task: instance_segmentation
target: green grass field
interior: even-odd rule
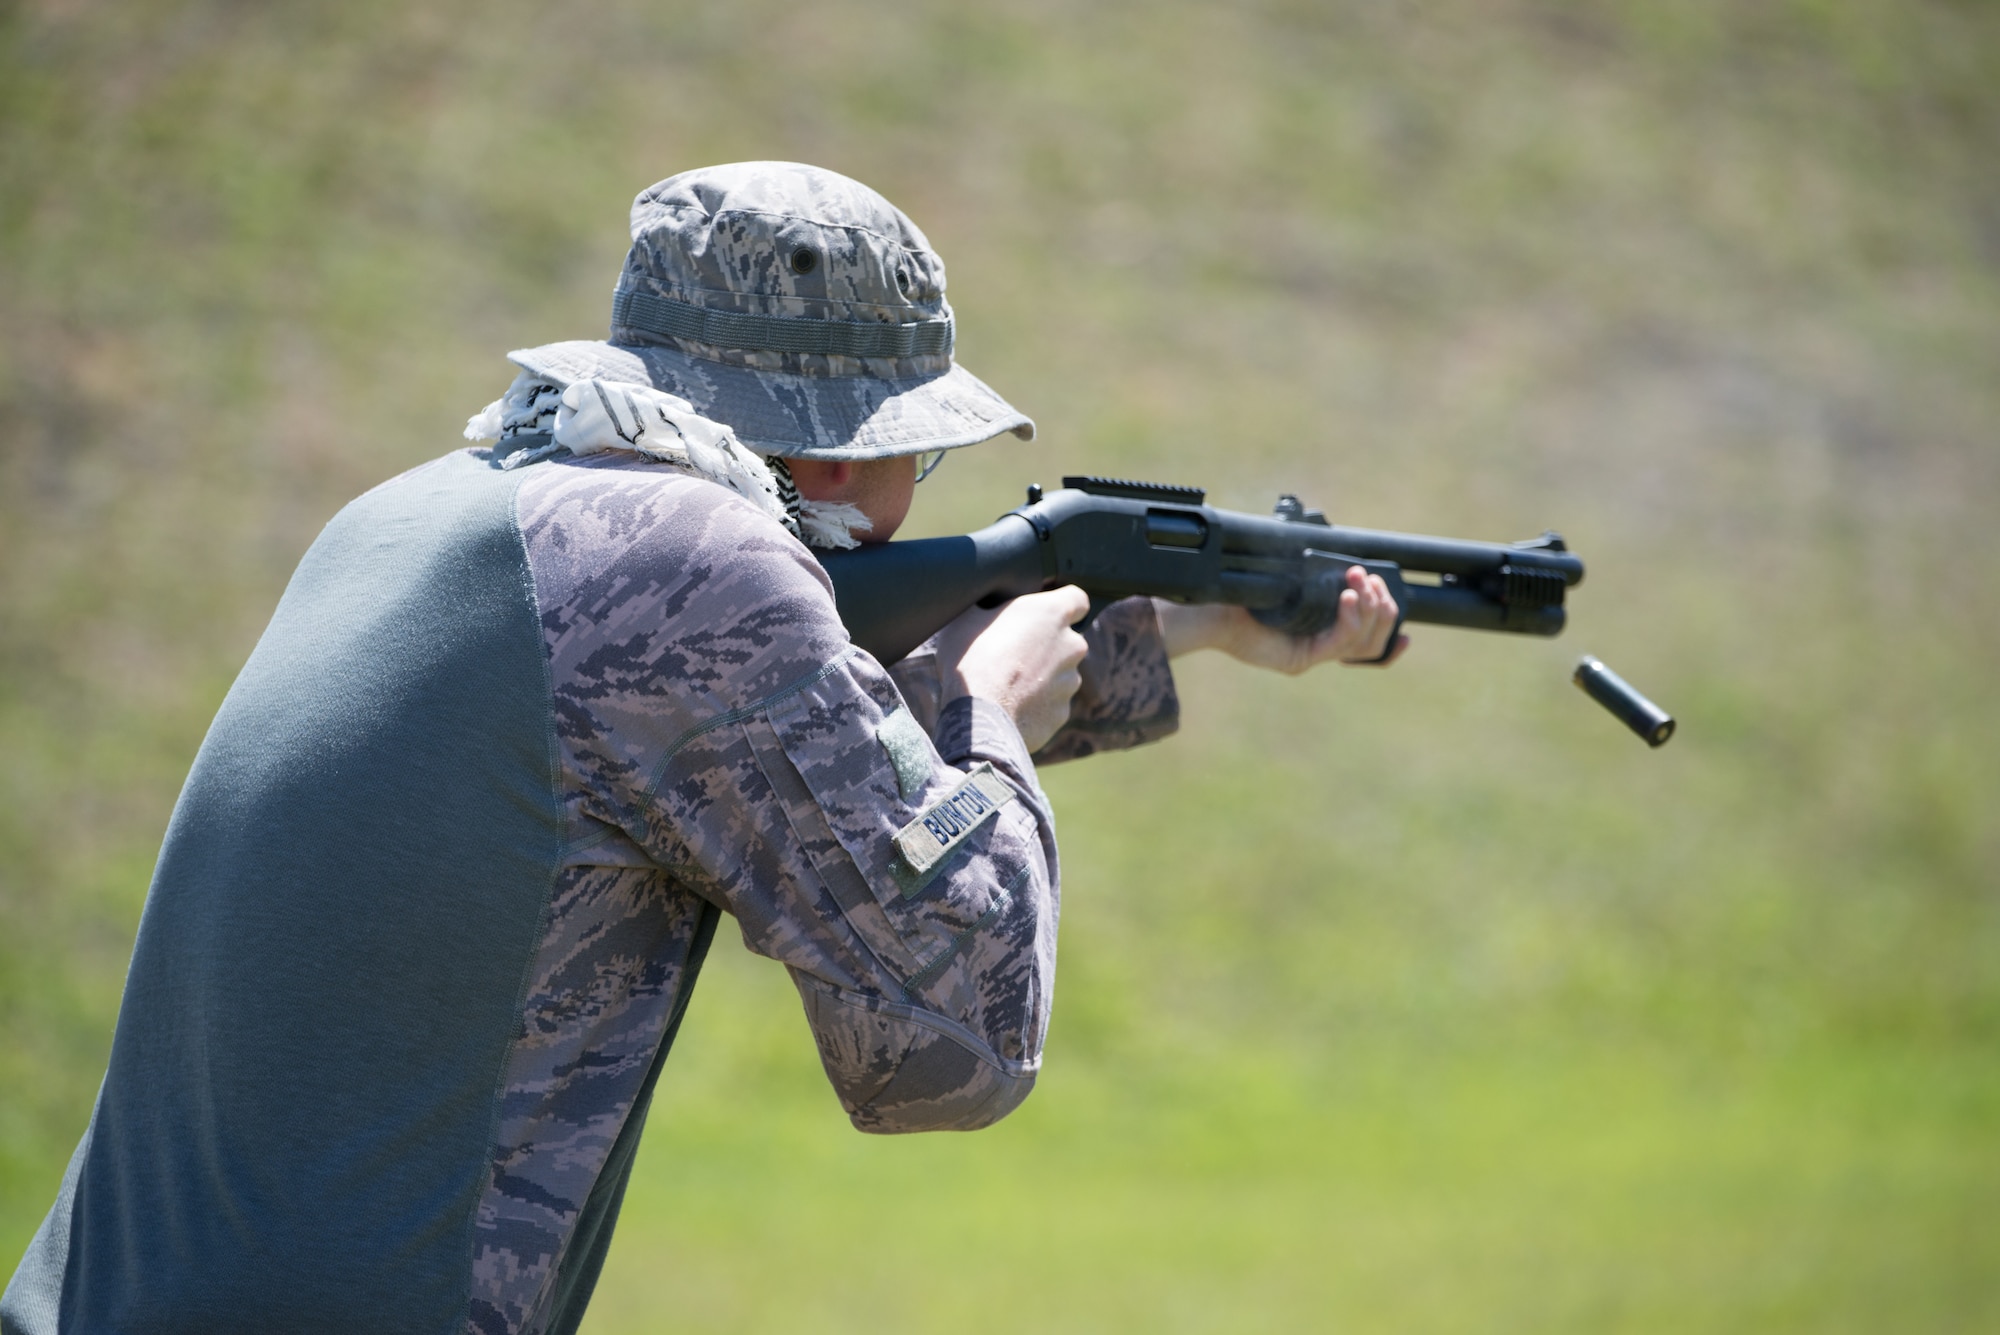
[[[2000,11],[1975,3],[1365,3],[686,6],[55,4],[0,8],[0,1268],[25,1247],[89,1113],[154,852],[192,751],[305,545],[346,498],[455,444],[461,421],[506,385],[505,349],[602,332],[632,193],[684,167],[756,156],[815,161],[872,183],[916,218],[948,261],[964,362],[1038,419],[1042,437],[956,455],[922,493],[909,533],[962,531],[1073,471],[1200,483],[1237,509],[1295,490],[1346,523],[1508,540],[1559,527],[1591,565],[1559,642],[1428,632],[1394,671],[1272,679],[1197,658],[1183,671],[1184,732],[1158,747],[1049,770],[1065,858],[1062,973],[1042,1087],[1009,1122],[980,1135],[871,1140],[846,1128],[783,973],[722,935],[665,1076],[589,1330],[1990,1330],[2000,1325],[2000,597]],[[1650,753],[1566,684],[1583,651],[1597,653],[1680,715],[1680,736]]]

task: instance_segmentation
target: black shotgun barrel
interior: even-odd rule
[[[1069,583],[1085,589],[1096,607],[1133,594],[1189,603],[1243,606],[1264,623],[1294,634],[1312,634],[1334,623],[1349,567],[1358,564],[1385,579],[1406,621],[1521,634],[1555,636],[1565,627],[1564,593],[1584,579],[1584,564],[1553,531],[1523,543],[1496,544],[1332,525],[1288,495],[1269,516],[1209,508],[1198,488],[1096,478],[1064,478],[1064,488],[1046,495],[1031,486],[1027,503],[977,532],[958,536],[867,545],[852,551],[817,553],[833,586],[838,609],[853,642],[886,664],[900,660],[965,610]],[[1575,683],[1655,748],[1673,736],[1675,720],[1594,658],[1586,656],[1575,670]]]
[[[1210,508],[1198,488],[1091,478],[1065,478],[1065,488],[1044,495],[1031,488],[1030,501],[982,530],[962,536],[887,543],[820,555],[852,640],[884,662],[895,662],[968,607],[1064,584],[1080,585],[1099,604],[1140,593],[1191,604],[1220,603],[1244,606],[1265,622],[1297,635],[1332,624],[1349,564],[1362,564],[1389,580],[1405,620],[1518,634],[1555,635],[1564,627],[1564,591],[1583,580],[1584,564],[1552,533],[1526,543],[1508,545],[1336,526],[1286,496],[1273,516]]]

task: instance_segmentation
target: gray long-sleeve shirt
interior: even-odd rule
[[[172,820],[143,917],[103,1091],[54,1207],[0,1303],[5,1335],[111,1331],[572,1331],[602,1262],[648,1101],[720,911],[735,916],[747,945],[791,969],[833,1088],[856,1125],[876,1132],[985,1126],[1025,1098],[1041,1059],[1053,974],[1058,880],[1052,819],[1017,731],[1000,710],[974,699],[939,707],[935,661],[920,651],[890,673],[846,640],[818,563],[774,522],[710,483],[626,456],[560,459],[507,473],[467,450],[386,483],[343,510],[309,552],[205,741]],[[1073,723],[1041,753],[1047,761],[1171,732],[1178,710],[1150,605],[1135,599],[1098,619]]]

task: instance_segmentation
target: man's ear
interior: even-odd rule
[[[852,460],[816,460],[794,459],[787,463],[802,496],[810,500],[838,500],[854,478],[855,466]]]

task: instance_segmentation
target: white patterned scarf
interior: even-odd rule
[[[742,444],[728,426],[698,414],[687,401],[643,384],[598,379],[581,379],[564,386],[524,370],[502,397],[468,420],[464,436],[472,441],[497,441],[504,470],[532,464],[564,450],[578,457],[615,450],[674,465],[722,486],[761,509],[810,546],[836,549],[855,548],[871,523],[855,505],[802,499],[782,458],[762,458]],[[509,450],[507,446],[523,437],[545,437]]]

